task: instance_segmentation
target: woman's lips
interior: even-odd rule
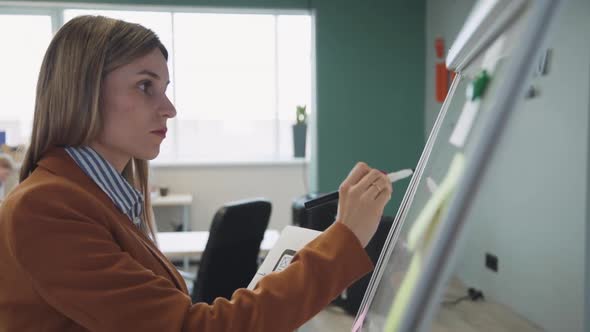
[[[165,138],[166,136],[166,135],[167,130],[166,129],[163,129],[159,130],[151,131],[151,133],[152,133],[161,137],[161,138]]]

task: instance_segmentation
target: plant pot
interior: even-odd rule
[[[294,157],[305,157],[306,143],[306,137],[307,125],[303,123],[293,125],[293,137]]]

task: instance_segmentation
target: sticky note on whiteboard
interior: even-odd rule
[[[451,135],[450,139],[450,143],[461,149],[464,145],[467,137],[472,127],[478,111],[480,103],[479,98],[475,101],[467,101],[464,106],[460,116]]]
[[[502,34],[491,46],[486,52],[483,59],[481,67],[491,74],[493,73],[498,62],[502,56],[504,50],[504,46],[506,37]]]

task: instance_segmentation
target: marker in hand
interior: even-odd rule
[[[339,191],[333,192],[314,199],[308,201],[303,204],[306,209],[312,209],[319,206],[323,205],[327,203],[337,201],[339,198]],[[399,171],[387,174],[388,177],[391,183],[394,183],[400,180],[407,178],[413,174],[413,169],[404,169]]]

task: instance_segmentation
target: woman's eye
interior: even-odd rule
[[[143,91],[144,93],[149,94],[151,91],[151,82],[149,81],[144,81],[146,82],[141,82],[139,85],[139,89]]]

